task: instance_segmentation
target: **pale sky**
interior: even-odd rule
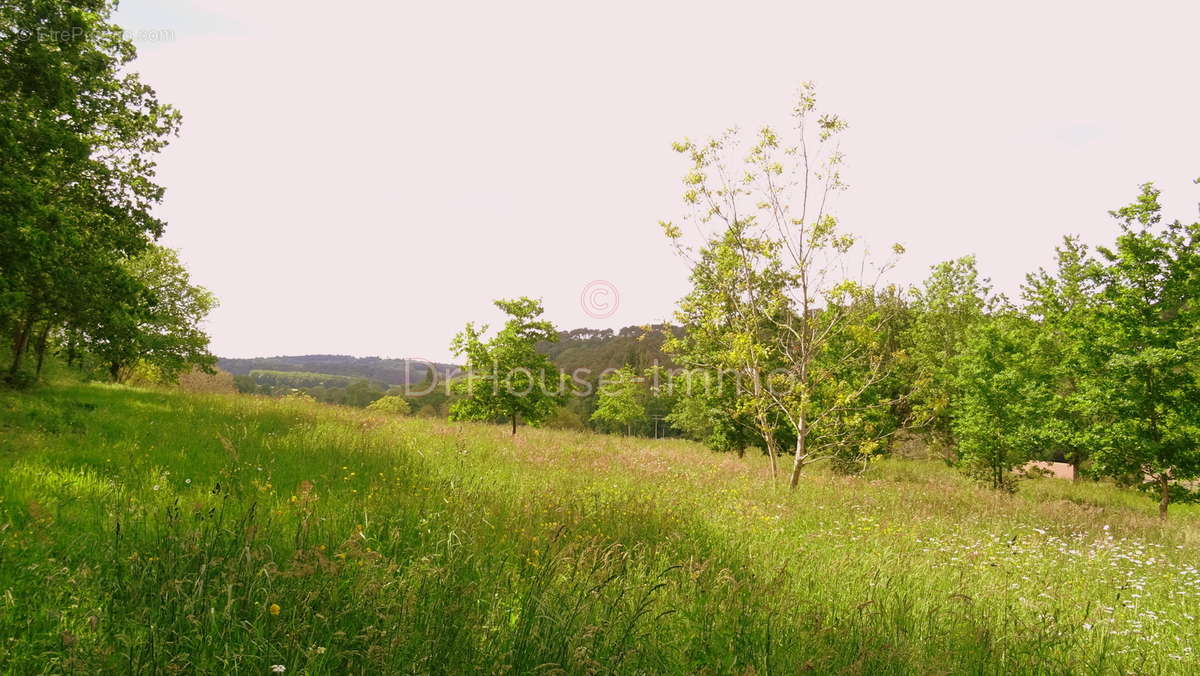
[[[849,187],[835,208],[844,226],[880,248],[899,240],[909,251],[890,279],[914,284],[938,261],[974,252],[999,289],[1012,294],[1029,271],[1049,263],[1061,235],[1075,232],[1091,243],[1110,241],[1116,228],[1106,211],[1131,201],[1142,181],[1158,182],[1169,216],[1195,219],[1200,198],[1200,91],[1197,68],[1200,3],[1188,2],[884,3],[643,2],[567,3],[306,2],[294,0],[125,0],[117,18],[138,41],[137,71],[184,114],[182,134],[161,157],[159,178],[168,191],[159,213],[170,223],[163,243],[180,249],[195,281],[215,291],[222,304],[208,323],[214,353],[234,357],[321,353],[450,359],[449,340],[469,320],[499,321],[492,298],[540,296],[558,328],[617,327],[665,320],[687,288],[687,273],[656,225],[680,217],[684,160],[669,149],[673,140],[784,120],[799,82],[815,80],[821,107],[838,113],[851,124],[843,140]],[[580,306],[580,292],[594,279],[610,282],[620,293],[619,307],[607,319],[593,319]]]

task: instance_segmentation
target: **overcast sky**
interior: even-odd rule
[[[222,304],[208,323],[215,353],[226,356],[332,353],[450,360],[448,341],[468,320],[499,320],[491,299],[524,295],[544,298],[548,317],[561,328],[622,326],[665,320],[687,287],[686,272],[655,223],[683,214],[679,193],[684,160],[669,149],[672,140],[784,120],[798,82],[816,80],[821,104],[851,123],[843,142],[849,185],[836,207],[844,226],[880,246],[900,240],[909,250],[892,279],[917,283],[937,261],[973,252],[998,288],[1012,293],[1028,271],[1050,262],[1054,245],[1068,232],[1102,243],[1116,231],[1106,211],[1130,201],[1143,181],[1159,183],[1169,216],[1195,218],[1200,197],[1200,86],[1197,79],[1200,2],[1145,2],[963,3],[738,2],[524,3],[299,2],[295,0],[125,0],[117,18],[139,42],[135,69],[185,116],[181,135],[160,158],[168,245],[179,248],[196,281],[215,291]],[[592,280],[608,281],[619,291],[619,308],[604,320],[585,315],[579,295]]]

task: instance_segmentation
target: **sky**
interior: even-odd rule
[[[1195,219],[1200,198],[1200,91],[1195,74],[1200,2],[881,3],[825,2],[503,2],[308,2],[293,0],[124,0],[116,17],[140,50],[133,68],[184,116],[181,134],[160,157],[158,178],[168,191],[157,212],[170,223],[162,243],[179,249],[196,282],[212,290],[222,302],[207,323],[214,353],[229,357],[324,353],[451,360],[449,341],[468,321],[501,322],[493,298],[538,296],[558,328],[612,328],[667,320],[688,286],[686,263],[675,255],[656,223],[683,215],[681,179],[687,167],[670,142],[785,121],[799,83],[814,80],[821,105],[850,123],[842,144],[848,188],[834,209],[843,226],[879,250],[898,240],[908,250],[888,279],[917,284],[938,261],[973,253],[997,290],[1015,294],[1026,273],[1053,262],[1053,249],[1066,233],[1104,244],[1117,232],[1106,212],[1129,202],[1147,180],[1161,187],[1167,217]]]

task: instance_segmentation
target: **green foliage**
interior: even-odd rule
[[[1013,313],[1002,313],[976,325],[957,358],[960,398],[953,420],[952,430],[958,441],[959,461],[968,472],[986,481],[995,489],[1014,489],[1012,470],[1032,458],[1037,447],[1039,416],[1044,407],[1045,393],[1036,377],[1029,349],[1038,327]]]
[[[211,372],[216,360],[208,351],[209,338],[199,326],[217,304],[215,297],[203,287],[191,284],[188,272],[172,249],[151,244],[145,251],[127,261],[125,267],[142,292],[119,300],[108,311],[121,319],[80,335],[80,345],[107,364],[114,379],[121,380],[128,374],[128,369],[139,363],[156,374],[155,381],[175,382],[179,375],[195,367]]]
[[[563,401],[568,390],[568,382],[547,356],[536,350],[538,342],[554,342],[559,336],[550,322],[538,319],[544,311],[540,301],[523,297],[515,300],[497,300],[494,304],[510,317],[500,331],[488,341],[482,338],[488,327],[469,324],[451,343],[454,354],[466,358],[466,373],[451,383],[451,390],[462,397],[450,404],[451,420],[510,421],[514,435],[520,420],[535,426],[545,422]]]
[[[672,375],[669,387],[673,401],[666,421],[689,438],[701,442],[709,448],[718,451],[733,451],[743,455],[747,447],[754,445],[765,447],[765,443],[754,421],[744,414],[739,404],[737,382],[713,370],[698,368],[679,371]],[[778,438],[786,433],[785,426],[780,424],[771,431]]]
[[[0,185],[0,333],[13,344],[9,374],[16,375],[32,346],[40,363],[51,333],[63,331],[70,350],[79,336],[104,345],[106,353],[119,354],[122,368],[136,360],[123,348],[143,325],[147,290],[136,276],[147,258],[138,258],[162,232],[165,225],[151,213],[164,191],[155,181],[154,156],[179,129],[179,112],[158,102],[155,93],[126,68],[136,55],[133,45],[110,19],[117,3],[107,0],[78,0],[70,2],[29,2],[0,4]],[[158,352],[149,361],[170,378],[202,350],[193,338],[141,336]],[[172,299],[155,297],[157,304],[171,303]]]
[[[411,385],[415,394],[425,392],[430,388],[422,386],[434,380],[443,382],[456,370],[453,365],[410,359],[392,359],[376,357],[356,357],[344,355],[325,355],[324,354],[250,358],[219,358],[217,367],[235,375],[249,375],[257,371],[270,372],[274,374],[299,372],[320,374],[326,382],[316,384],[343,386],[354,380],[363,379],[386,386]]]
[[[597,406],[591,417],[591,421],[605,427],[631,433],[633,425],[644,422],[646,415],[646,401],[649,394],[644,380],[631,368],[627,366],[613,372],[601,381],[597,399]]]
[[[973,255],[937,264],[921,288],[913,290],[912,323],[904,337],[904,345],[911,358],[910,378],[912,382],[910,400],[913,425],[927,430],[935,452],[948,458],[953,454],[956,444],[953,432],[955,416],[960,407],[962,397],[959,359],[972,333],[985,319],[985,314],[994,303],[990,296],[989,280],[980,278]]]
[[[1096,343],[1097,282],[1098,264],[1090,257],[1087,247],[1076,238],[1068,237],[1056,251],[1057,267],[1055,274],[1042,270],[1028,276],[1021,294],[1026,303],[1024,310],[1039,326],[1030,349],[1037,376],[1045,381],[1046,396],[1037,418],[1042,460],[1063,459],[1078,469],[1088,458],[1091,450],[1101,445],[1099,421],[1089,393],[1092,375],[1100,371],[1099,355],[1090,347]]]
[[[1092,360],[1101,367],[1089,380],[1088,404],[1101,412],[1098,435],[1102,442],[1093,455],[1097,471],[1110,476],[1145,477],[1155,489],[1163,517],[1171,500],[1189,496],[1186,484],[1200,476],[1200,385],[1196,377],[1200,351],[1200,223],[1161,222],[1159,191],[1147,183],[1135,202],[1111,213],[1121,226],[1114,246],[1097,248],[1101,259],[1091,274],[1100,290],[1095,315],[1094,340],[1086,348]]]
[[[386,413],[404,415],[410,414],[411,410],[409,403],[403,397],[395,395],[386,395],[365,406],[369,410]]]
[[[316,373],[300,371],[277,371],[261,369],[251,370],[248,376],[254,383],[275,387],[299,388],[320,386],[333,387],[345,387],[358,380],[352,377],[322,373]]]
[[[775,476],[779,441],[775,426],[785,423],[794,441],[790,485],[796,487],[804,467],[819,460],[833,460],[846,471],[879,450],[894,424],[865,429],[864,422],[889,420],[897,394],[892,374],[904,360],[891,336],[903,313],[902,304],[882,301],[896,292],[877,283],[890,264],[872,266],[863,251],[860,263],[848,260],[857,246],[857,238],[843,230],[831,210],[834,197],[846,187],[841,178],[842,157],[836,140],[847,126],[837,115],[817,112],[814,87],[805,82],[793,112],[793,129],[785,136],[766,126],[746,148],[735,129],[706,142],[682,141],[673,147],[690,161],[683,183],[690,228],[661,224],[674,246],[692,265],[692,292],[682,302],[677,316],[687,336],[669,347],[682,365],[735,372],[742,381],[731,416],[751,419],[764,439]],[[689,246],[681,234],[695,230],[701,241]],[[851,268],[861,270],[857,278],[845,272]]]

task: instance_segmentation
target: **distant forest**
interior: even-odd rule
[[[365,407],[386,396],[402,396],[416,415],[447,417],[451,398],[443,384],[461,370],[456,364],[435,363],[432,375],[428,363],[418,360],[320,354],[237,359],[218,358],[217,367],[234,375],[236,388],[243,393],[283,396],[302,394],[323,402]],[[550,357],[560,370],[590,385],[590,396],[571,398],[548,424],[554,427],[580,429],[591,427],[588,422],[595,409],[599,380],[605,371],[631,367],[642,373],[656,366],[670,368],[675,364],[661,349],[666,336],[678,332],[678,328],[661,325],[629,326],[618,330],[582,328],[558,332],[558,342],[541,342],[537,350]],[[670,412],[671,402],[652,399],[646,403],[646,416],[628,431],[649,436],[679,436],[663,419]]]
[[[304,372],[370,380],[388,385],[402,385],[422,382],[428,378],[428,362],[405,359],[389,359],[377,357],[356,357],[344,355],[315,354],[296,356],[282,356],[238,359],[234,358],[218,358],[217,364],[219,368],[236,376],[247,376],[257,370],[285,372]],[[434,364],[440,380],[458,368],[448,364]]]

